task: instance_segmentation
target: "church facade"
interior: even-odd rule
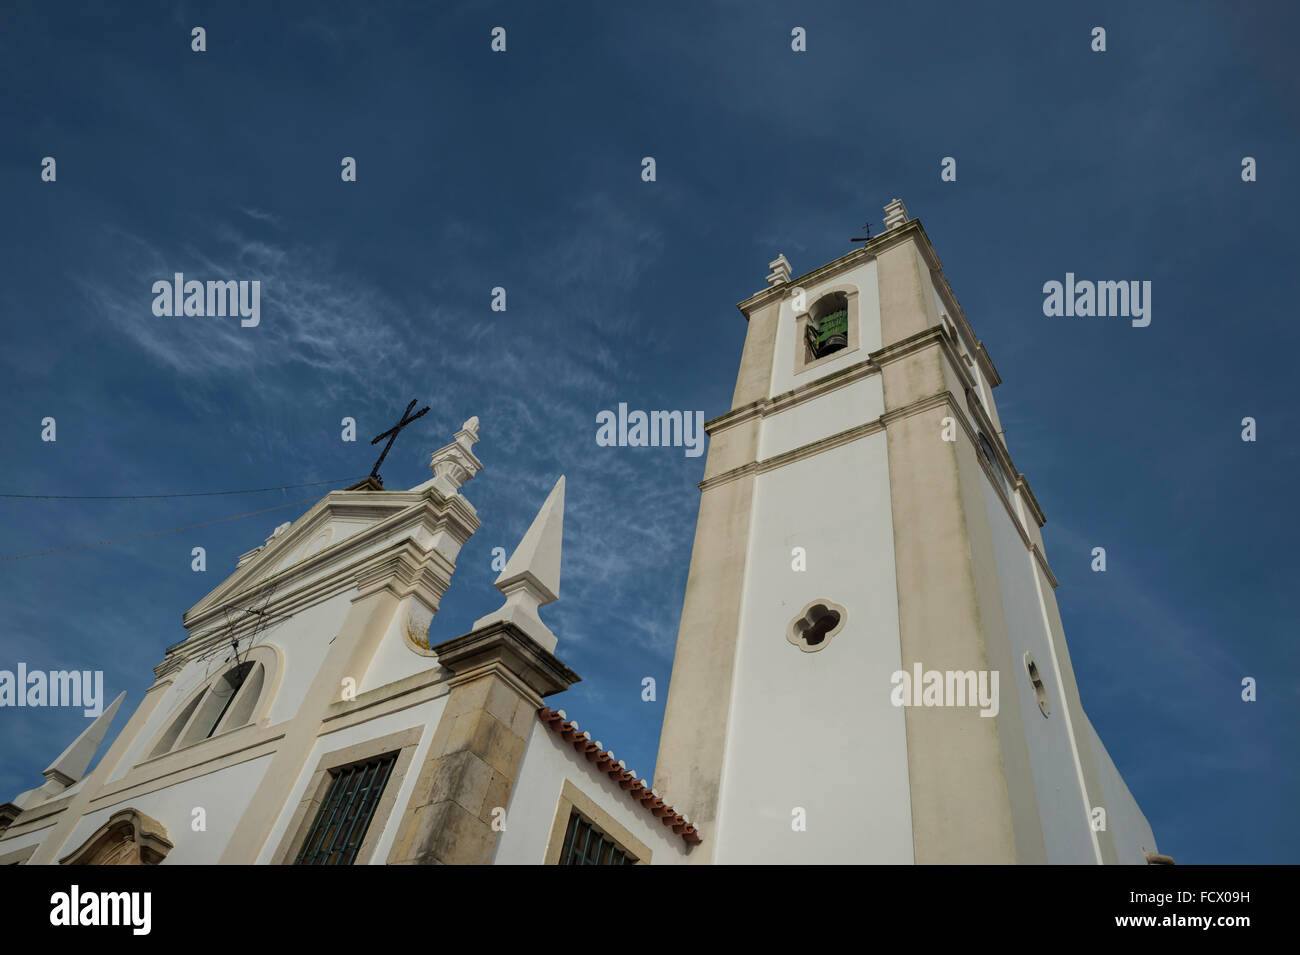
[[[953,296],[925,232],[896,199],[887,208],[883,234],[796,280],[783,256],[772,263],[767,288],[739,304],[749,323],[732,408],[712,422],[697,528],[653,787],[557,706],[577,679],[537,609],[559,598],[564,477],[558,481],[496,582],[504,603],[461,636],[430,647],[428,630],[479,516],[461,489],[479,471],[477,418],[431,456],[433,478],[407,491],[387,491],[373,481],[330,494],[240,559],[234,573],[183,617],[189,637],[167,651],[144,698],[92,772],[87,770],[122,702],[121,696],[45,770],[45,782],[0,807],[0,864],[385,864],[1126,863],[1169,862],[1081,707],[1039,529],[1046,520],[1002,440],[992,390],[1001,379]]]

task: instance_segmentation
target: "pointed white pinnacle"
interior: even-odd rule
[[[125,695],[124,690],[102,714],[74,740],[65,750],[43,773],[48,780],[57,780],[65,787],[71,785],[83,776],[100,745],[106,736],[116,713]]]
[[[533,522],[494,584],[505,593],[505,587],[527,575],[532,577],[537,585],[546,592],[549,599],[540,601],[542,605],[552,602],[559,597],[565,478],[561,476],[543,504]]]
[[[124,690],[60,755],[43,773],[45,781],[41,786],[17,795],[10,801],[21,809],[29,809],[55,797],[80,780],[107,734],[116,712],[125,696]]]
[[[506,602],[495,612],[475,621],[474,630],[499,620],[514,623],[546,650],[553,652],[558,640],[536,613],[539,607],[553,602],[559,598],[564,504],[565,479],[562,475],[546,499],[534,520],[494,584],[506,597]]]

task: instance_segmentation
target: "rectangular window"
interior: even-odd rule
[[[394,752],[330,771],[331,781],[312,826],[294,864],[299,865],[351,865],[356,858],[398,754]]]
[[[633,865],[636,861],[604,833],[593,825],[575,810],[571,813],[559,861],[559,865]]]

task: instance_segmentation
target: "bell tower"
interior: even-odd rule
[[[1001,378],[957,302],[922,224],[896,199],[886,206],[885,230],[862,246],[795,279],[784,255],[771,262],[766,288],[738,304],[749,324],[731,408],[705,425],[711,438],[655,778],[655,790],[691,819],[704,837],[689,861],[724,863],[1082,863],[1144,861],[1155,840],[1081,708],[1040,532],[1045,517],[1003,443],[992,391]],[[1096,808],[1110,811],[1107,829],[1095,829]]]

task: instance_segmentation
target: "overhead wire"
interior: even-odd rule
[[[195,492],[125,495],[63,495],[0,493],[0,499],[65,500],[141,500],[249,494],[327,485],[359,480],[358,477],[332,480],[247,489]]]
[[[258,510],[228,517],[191,524],[180,527],[108,540],[18,555],[0,556],[0,561],[8,561],[25,559],[59,553],[110,545],[166,535],[241,519],[301,505],[319,499],[313,496]]]

